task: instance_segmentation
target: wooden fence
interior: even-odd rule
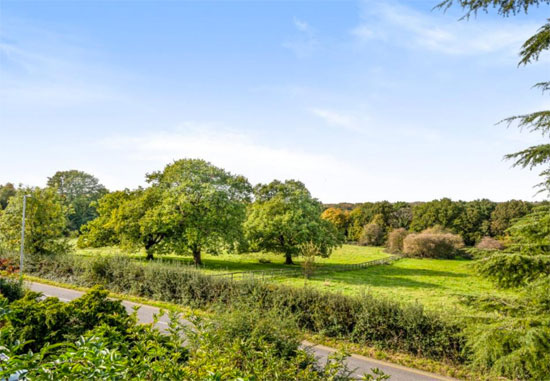
[[[231,272],[216,274],[212,274],[209,276],[218,277],[223,277],[228,278],[234,281],[241,280],[270,280],[285,277],[301,277],[305,275],[302,268],[293,268],[291,269],[259,270]],[[401,258],[394,255],[385,258],[354,264],[331,265],[323,266],[316,266],[312,276],[329,273],[338,272],[353,271],[362,269],[373,266],[380,265],[389,264]]]

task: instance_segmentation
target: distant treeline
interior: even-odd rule
[[[371,224],[377,224],[383,233],[381,240],[384,241],[390,231],[396,229],[403,228],[410,231],[418,232],[437,226],[454,233],[459,234],[467,245],[474,245],[486,236],[502,238],[507,237],[507,230],[515,220],[529,214],[536,205],[548,204],[548,202],[530,202],[518,200],[512,200],[504,202],[494,202],[487,199],[482,199],[471,201],[454,201],[448,198],[426,202],[394,202],[382,201],[378,202],[352,203],[324,204],[323,218],[332,221],[348,241],[355,242],[359,241],[366,225]]]

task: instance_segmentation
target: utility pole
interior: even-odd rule
[[[23,277],[24,255],[24,250],[25,228],[26,206],[26,201],[27,197],[32,197],[29,195],[23,195],[23,200],[22,221],[21,239],[20,250],[20,266],[19,270],[20,274],[20,279],[21,285],[23,282]]]

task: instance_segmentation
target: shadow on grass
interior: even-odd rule
[[[211,256],[202,259],[203,264],[199,269],[206,270],[235,272],[240,271],[259,271],[282,270],[288,270],[294,272],[298,269],[302,269],[300,261],[292,265],[283,264],[284,258],[281,254],[280,264],[276,262],[266,263],[261,263],[257,260],[239,262]],[[157,263],[179,265],[194,266],[191,256],[182,256],[177,258],[171,257],[156,256],[153,262]],[[334,274],[347,269],[349,265],[347,264],[321,263],[316,263],[317,268],[329,267],[335,269]],[[144,263],[148,262],[143,255],[139,257],[133,257],[133,259]]]
[[[444,288],[441,285],[429,282],[429,277],[447,277],[462,278],[469,275],[458,273],[445,271],[424,269],[412,269],[396,267],[392,265],[380,265],[362,270],[339,273],[335,272],[317,275],[313,279],[319,280],[328,279],[337,282],[353,285],[371,286],[392,287],[425,288]],[[415,280],[408,278],[412,276],[420,276],[426,279],[424,281]]]

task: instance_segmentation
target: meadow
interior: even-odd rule
[[[490,295],[504,297],[512,297],[516,295],[515,290],[498,290],[487,280],[476,275],[470,259],[455,259],[451,260],[403,258],[389,265],[379,265],[353,271],[335,272],[323,272],[308,279],[290,274],[286,277],[283,275],[272,281],[277,283],[299,287],[310,287],[323,291],[354,295],[368,293],[403,303],[421,304],[428,310],[458,316],[480,315],[485,313],[467,304],[469,299]],[[299,269],[302,264],[302,257],[295,257],[295,265],[284,265],[284,256],[271,253],[244,253],[242,254],[204,254],[202,271],[208,274],[218,274],[229,272],[265,271],[286,269],[291,270]],[[321,269],[325,266],[333,266],[360,263],[390,257],[383,247],[376,247],[352,245],[344,245],[337,249],[327,258],[316,258],[316,266]],[[129,256],[139,261],[144,261],[144,253],[126,254],[117,247],[76,249],[74,254],[85,256],[105,256],[122,255]],[[189,256],[165,255],[156,257],[155,263],[175,263],[192,265],[192,260]]]

